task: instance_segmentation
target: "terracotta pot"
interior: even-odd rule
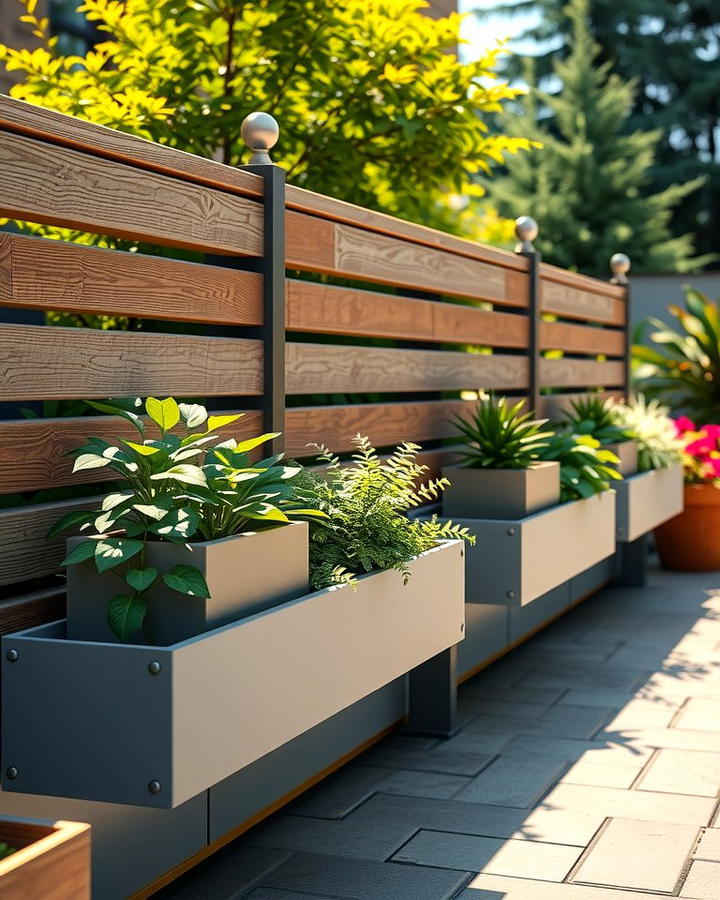
[[[701,571],[720,570],[720,490],[710,484],[685,484],[684,489],[685,511],[655,529],[655,538],[662,568],[677,571]]]

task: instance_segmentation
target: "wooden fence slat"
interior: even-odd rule
[[[138,254],[93,248],[59,241],[34,238],[7,233],[0,235],[0,301],[14,307],[69,311],[81,314],[123,314],[131,317],[242,325],[262,325],[262,276],[256,273]]]
[[[0,635],[9,634],[36,626],[65,617],[65,587],[63,583],[58,586],[38,591],[30,592],[26,594],[0,601]]]
[[[625,323],[625,302],[615,296],[608,296],[579,289],[555,282],[541,279],[541,312],[553,313],[564,317],[620,326]]]
[[[0,143],[0,168],[4,176],[0,193],[0,216],[79,229],[89,232],[198,250],[207,250],[225,254],[260,256],[263,250],[263,212],[260,204],[245,198],[163,176],[10,133],[3,133]]]
[[[0,325],[0,397],[5,400],[74,399],[159,395],[189,396],[258,395],[263,390],[262,343],[256,340],[131,332],[106,331],[91,329],[12,325]]]
[[[336,453],[346,452],[354,447],[352,439],[357,433],[367,435],[375,447],[394,446],[405,440],[417,443],[452,436],[458,434],[448,420],[455,414],[467,414],[475,408],[474,401],[452,400],[440,400],[408,403],[366,404],[297,407],[288,409],[286,415],[287,455],[297,457],[315,456],[316,451],[307,446],[312,443],[323,444]]]
[[[526,357],[505,355],[485,355],[445,351],[393,349],[301,343],[290,342],[286,347],[286,390],[288,394],[429,391],[493,388],[505,390],[528,387],[528,365]]]
[[[263,183],[261,176],[133,135],[0,94],[0,126],[35,138],[162,173],[249,196],[262,197]]]
[[[527,306],[527,295],[519,287],[528,280],[523,273],[513,272],[469,258],[455,255],[430,247],[422,247],[411,242],[288,210],[286,214],[286,261],[288,267],[375,282],[408,288],[489,301],[512,306]]]
[[[543,281],[551,282],[592,294],[599,294],[624,300],[626,294],[625,287],[581,273],[567,270],[545,263],[540,264],[540,275]]]
[[[481,344],[490,346],[525,347],[528,332],[527,319],[522,315],[483,310],[455,303],[417,299],[313,282],[287,279],[286,325],[289,330],[306,332],[456,343]]]
[[[575,353],[602,354],[613,356],[623,356],[625,351],[623,331],[596,327],[569,324],[562,322],[540,322],[540,345],[542,350],[549,349],[562,350]]]
[[[568,358],[559,359],[540,359],[540,380],[542,386],[553,387],[615,387],[623,383],[625,372],[624,361],[598,361]]]
[[[104,415],[75,418],[56,418],[2,421],[0,425],[0,493],[4,494],[51,489],[71,485],[99,482],[118,477],[106,468],[84,471],[80,474],[72,474],[74,458],[66,454],[82,444],[85,438],[96,437],[112,442],[124,439],[137,439],[137,433],[131,424],[119,417]],[[229,437],[248,438],[262,433],[262,417],[260,411],[248,411],[243,418],[220,431]],[[153,436],[155,426],[151,425],[148,434]]]
[[[539,415],[553,422],[559,422],[564,420],[563,412],[571,410],[572,401],[588,398],[588,392],[567,393],[546,395],[541,398]],[[612,398],[618,400],[623,397],[624,389],[619,388],[614,390],[593,392],[592,396],[600,398],[604,400]]]

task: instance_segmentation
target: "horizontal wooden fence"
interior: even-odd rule
[[[627,318],[626,288],[541,264],[528,257],[487,247],[290,186],[279,199],[285,244],[284,290],[268,306],[272,251],[268,218],[279,198],[266,196],[266,172],[233,168],[0,96],[0,216],[104,237],[113,250],[19,233],[0,232],[0,494],[5,501],[0,512],[0,633],[57,616],[62,612],[63,587],[57,572],[64,541],[46,539],[47,526],[69,509],[87,504],[104,469],[73,478],[67,452],[88,436],[129,436],[121,421],[83,412],[75,400],[150,395],[205,399],[214,408],[248,413],[233,432],[245,436],[281,424],[288,456],[308,459],[311,441],[347,453],[357,432],[367,434],[383,452],[404,439],[421,443],[423,460],[434,474],[454,455],[449,416],[472,408],[471,392],[490,389],[520,398],[531,396],[533,377],[541,391],[540,414],[555,416],[568,399],[592,389],[620,395],[626,378],[625,333]],[[268,377],[285,390],[279,408],[268,401]],[[115,328],[98,327],[97,316],[112,317]],[[534,318],[539,353],[531,355]],[[57,324],[50,314],[64,314],[69,325]],[[30,407],[34,417],[22,417],[21,407]]]

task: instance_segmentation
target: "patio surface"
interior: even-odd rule
[[[720,785],[720,573],[681,575],[653,572],[647,589],[606,589],[465,684],[460,692],[461,731],[448,742],[392,735],[267,821],[253,829],[156,896],[171,900],[289,900],[312,897],[386,900],[645,900],[649,897],[720,898],[720,819],[717,808]]]

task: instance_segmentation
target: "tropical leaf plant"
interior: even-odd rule
[[[310,535],[310,577],[312,588],[319,589],[333,584],[353,583],[358,575],[382,569],[396,569],[407,583],[410,573],[408,563],[413,557],[432,548],[439,540],[462,539],[474,544],[475,539],[466,529],[449,522],[441,522],[435,515],[428,519],[410,519],[405,515],[408,510],[437,499],[449,482],[444,478],[423,482],[428,468],[417,463],[418,444],[403,443],[385,460],[380,459],[367,437],[357,435],[354,439],[356,448],[349,463],[343,462],[325,448],[318,446],[319,462],[325,469],[320,472],[306,472],[304,477],[318,508],[327,518],[312,524]]]
[[[647,396],[657,398],[675,410],[681,410],[703,423],[720,423],[720,312],[717,304],[699,291],[687,287],[684,296],[684,308],[674,304],[667,307],[677,321],[677,330],[654,318],[647,320],[654,330],[648,335],[655,347],[636,344],[633,348],[635,378]]]
[[[612,412],[618,424],[632,432],[638,447],[638,471],[645,471],[667,468],[679,463],[682,458],[683,442],[678,438],[676,425],[671,417],[669,408],[661,404],[657,398],[648,400],[642,395],[638,395],[625,402],[619,402],[613,405]]]
[[[599,441],[589,435],[578,435],[569,431],[555,433],[542,451],[541,459],[560,462],[561,501],[565,502],[589,497],[609,489],[611,481],[623,479],[615,467],[619,461],[617,456],[609,450],[603,449]]]
[[[307,491],[299,489],[300,466],[283,464],[280,454],[253,463],[249,454],[278,435],[271,433],[240,442],[216,432],[240,419],[242,415],[209,415],[204,406],[149,397],[144,404],[145,412],[158,431],[157,436],[147,437],[140,399],[88,403],[96,410],[129,420],[138,431],[138,441],[122,439],[115,445],[94,436],[74,451],[74,472],[106,468],[113,471],[120,485],[103,498],[100,509],[73,511],[54,524],[47,536],[78,530],[88,538],[75,545],[61,565],[68,566],[92,559],[98,572],[116,575],[123,587],[108,603],[108,623],[119,639],[126,640],[145,623],[153,588],[163,585],[181,594],[208,598],[209,592],[202,573],[193,566],[177,565],[165,573],[144,565],[147,542],[160,541],[183,544],[222,538],[300,518],[323,517],[311,504]]]
[[[590,394],[571,402],[571,410],[564,410],[564,415],[570,427],[575,434],[582,436],[590,436],[605,446],[633,439],[634,435],[631,429],[623,425],[618,419],[615,413],[614,401],[610,398],[604,399],[600,396]]]
[[[542,429],[548,420],[534,420],[531,413],[522,413],[523,400],[510,407],[506,398],[491,395],[480,398],[471,417],[467,418],[455,415],[450,422],[458,430],[463,442],[458,451],[466,468],[526,469],[538,459],[541,452],[554,432]]]

